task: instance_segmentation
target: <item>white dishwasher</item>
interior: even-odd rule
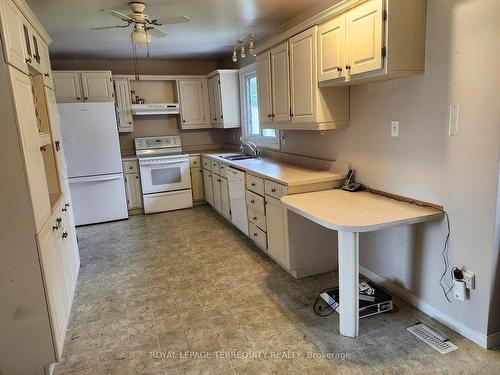
[[[230,202],[232,223],[245,234],[248,235],[248,226],[247,211],[245,193],[246,185],[245,176],[245,172],[229,167],[228,170],[227,176],[229,188],[229,196]]]

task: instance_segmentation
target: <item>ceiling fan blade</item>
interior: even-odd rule
[[[190,18],[186,16],[179,16],[175,17],[171,17],[160,20],[155,20],[151,22],[158,25],[174,24],[185,23],[186,23],[190,22]]]
[[[129,26],[130,25],[119,25],[115,26],[110,26],[98,27],[90,28],[90,30],[103,30],[119,28],[125,28]]]
[[[151,26],[146,28],[147,32],[151,35],[159,38],[164,37],[166,37],[168,34],[166,32],[159,28],[155,26]]]
[[[109,9],[102,9],[100,10],[112,16],[120,19],[126,22],[132,22],[134,21],[133,18],[129,17],[129,16],[119,12],[115,10]]]

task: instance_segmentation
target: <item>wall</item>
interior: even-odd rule
[[[190,150],[213,148],[218,148],[232,140],[233,131],[214,129],[185,131],[180,129],[178,116],[149,116],[140,118],[134,116],[134,132],[121,134],[120,140],[122,155],[126,156],[135,154],[133,143],[134,138],[148,136],[173,135],[180,134],[185,151]],[[217,61],[205,61],[191,60],[187,61],[167,60],[148,60],[139,62],[139,74],[148,75],[205,75],[218,68]],[[115,74],[134,74],[134,62],[130,60],[52,60],[52,70],[110,70]]]
[[[467,301],[448,303],[437,283],[444,269],[441,255],[445,234],[445,223],[435,223],[386,231],[361,236],[360,258],[363,266],[403,287],[422,300],[482,334],[491,333],[487,331],[491,283],[494,276],[492,263],[500,136],[500,106],[498,100],[500,77],[498,72],[500,23],[500,2],[493,0],[428,0],[426,74],[398,80],[355,86],[351,88],[351,119],[349,128],[341,131],[330,131],[322,135],[318,132],[285,131],[286,140],[280,149],[285,152],[351,162],[357,173],[359,181],[374,188],[444,205],[451,222],[450,255],[451,265],[465,266],[476,273],[477,286]],[[453,138],[448,136],[448,109],[451,103],[460,105],[459,134]],[[390,120],[400,120],[400,138],[390,138]]]

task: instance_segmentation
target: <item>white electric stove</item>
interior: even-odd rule
[[[135,144],[136,154],[139,159],[139,163],[144,206],[144,211],[146,214],[188,208],[193,206],[189,162],[189,156],[182,153],[181,136],[160,136],[158,137],[151,137],[135,138]]]

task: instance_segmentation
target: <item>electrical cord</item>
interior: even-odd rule
[[[451,303],[451,301],[448,295],[453,288],[453,284],[447,291],[443,282],[443,281],[448,271],[449,265],[448,251],[449,245],[449,240],[451,232],[449,218],[447,212],[443,210],[440,211],[444,213],[446,219],[447,229],[447,234],[444,243],[442,254],[444,265],[444,269],[442,274],[439,280],[440,285],[444,295],[448,302]],[[452,271],[453,273],[453,268]]]
[[[321,317],[325,317],[330,315],[335,311],[337,310],[338,306],[334,308],[332,306],[322,299],[321,294],[323,293],[327,293],[334,290],[336,288],[329,288],[322,290],[318,295],[313,306],[313,312],[317,315]],[[326,306],[327,307],[318,305],[321,299],[322,300],[328,305]],[[326,313],[321,312],[328,309],[332,310]]]

